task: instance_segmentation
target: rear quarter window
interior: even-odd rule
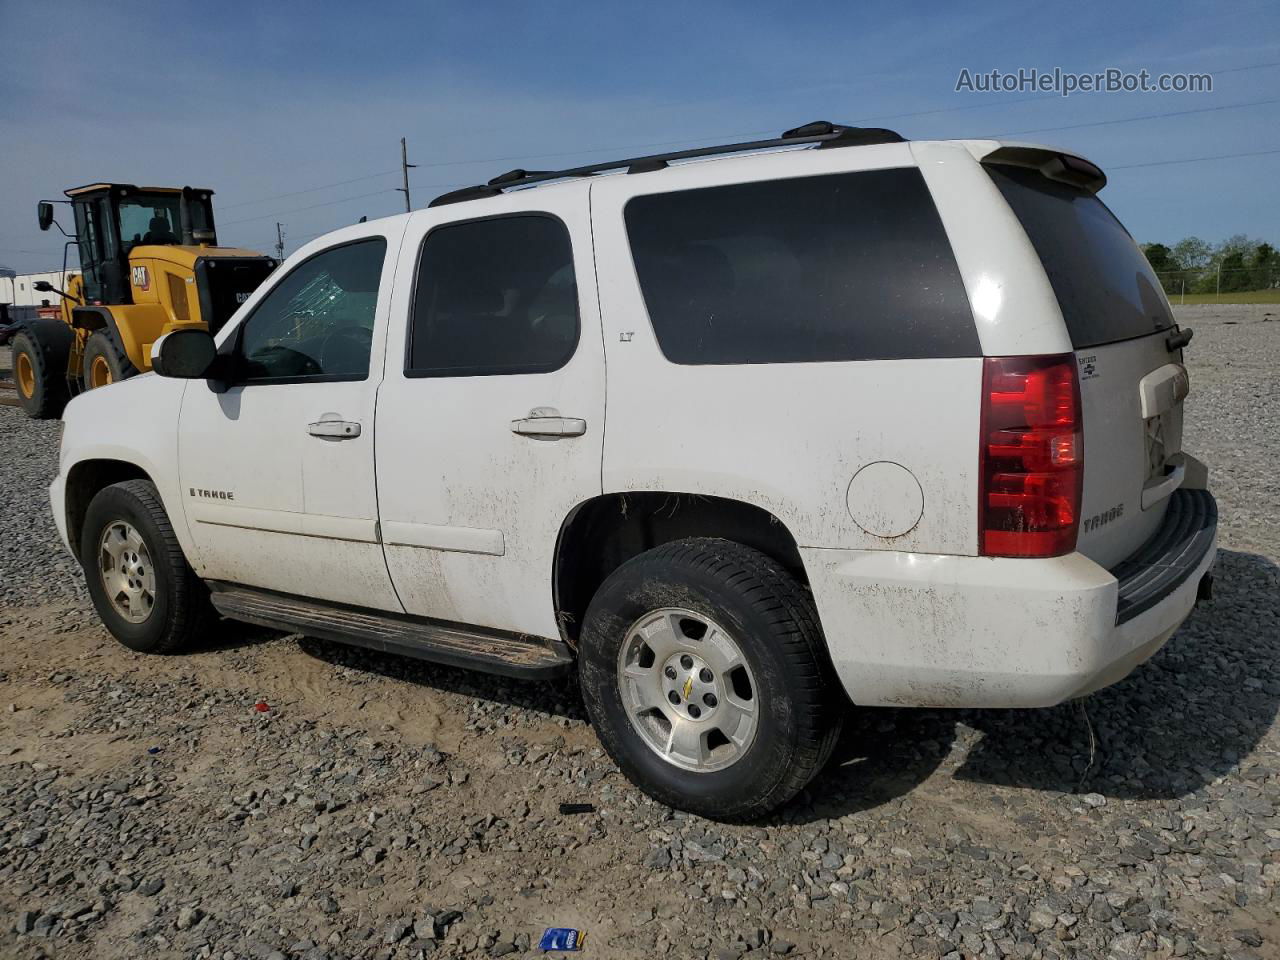
[[[986,169],[1025,230],[1045,270],[1059,304],[1074,348],[1080,349],[1145,336],[1172,327],[1174,321],[1155,274],[1132,237],[1102,201],[1094,195],[1070,185],[1050,180],[1032,169],[991,164]]]
[[[730,185],[640,196],[628,201],[624,215],[636,272],[659,345],[667,359],[680,364],[743,364],[975,356],[981,352],[961,277],[931,197],[918,169],[901,168]]]

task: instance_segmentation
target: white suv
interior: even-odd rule
[[[1119,680],[1166,642],[1210,584],[1217,520],[1204,466],[1181,451],[1184,343],[1159,284],[1133,240],[1095,195],[1106,179],[1093,164],[1057,149],[992,141],[906,142],[891,132],[817,123],[762,141],[545,173],[518,171],[437,199],[425,210],[341,229],[306,245],[268,279],[216,337],[184,330],[154,344],[155,372],[78,398],[69,405],[52,510],[109,631],[134,650],[173,652],[219,615],[435,661],[537,680],[575,671],[601,743],[638,787],[672,806],[719,818],[752,818],[792,798],[823,766],[851,704],[1021,708],[1054,704]]]

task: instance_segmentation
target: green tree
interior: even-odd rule
[[[1221,292],[1237,292],[1251,288],[1251,271],[1245,267],[1245,255],[1241,250],[1235,249],[1227,252],[1220,258],[1221,276]]]
[[[1251,290],[1265,290],[1280,285],[1280,252],[1268,243],[1262,242],[1255,248],[1250,263],[1250,272]]]
[[[1143,252],[1154,271],[1159,274],[1179,269],[1173,260],[1170,248],[1161,243],[1149,243],[1142,245]]]
[[[1209,265],[1213,252],[1209,244],[1195,236],[1191,236],[1180,241],[1173,247],[1172,254],[1178,265],[1178,269],[1189,270],[1199,270]]]
[[[1142,250],[1153,270],[1156,274],[1167,295],[1172,295],[1179,290],[1182,277],[1179,267],[1169,247],[1161,243],[1150,243],[1142,245]]]

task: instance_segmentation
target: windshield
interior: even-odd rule
[[[182,240],[180,209],[181,195],[177,193],[134,193],[119,199],[118,204],[121,244],[126,255],[132,247],[142,244],[180,244]],[[204,205],[196,200],[191,203],[192,229],[197,231],[209,229]]]
[[[1058,301],[1074,347],[1078,349],[1149,335],[1174,325],[1158,280],[1137,244],[1108,208],[1096,196],[1065,184],[1050,180],[1033,170],[1003,165],[986,168],[1024,228],[1046,272]]]

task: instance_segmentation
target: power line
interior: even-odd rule
[[[526,154],[500,157],[474,158],[425,164],[419,166],[426,168],[471,164],[508,162],[595,153],[654,148],[710,140],[729,140],[759,137],[774,132],[757,130],[710,137],[689,138],[659,142],[637,143],[534,155]],[[1069,99],[1055,93],[1007,100],[994,100],[976,104],[966,104],[905,113],[886,114],[859,118],[843,122],[854,124],[964,111],[1050,99],[1063,100]],[[1280,61],[1242,66],[1216,72],[1227,73],[1280,66]],[[1218,110],[1232,108],[1224,106],[1204,109]],[[1040,128],[1046,130],[1071,129],[1065,128]],[[1266,100],[1255,103],[1267,103],[1276,101]],[[1256,104],[1241,104],[1236,106],[1247,106]],[[1172,113],[1159,116],[1169,116],[1178,114]],[[1123,121],[1106,121],[1110,123]]]
[[[429,168],[574,156],[595,153],[653,148],[712,140],[727,140],[765,136],[773,131],[754,131],[747,133],[737,133],[714,137],[687,138],[659,142],[586,148],[577,150],[533,155],[525,154],[500,157],[471,158],[410,166]],[[916,111],[864,117],[847,122],[856,124],[959,112],[1047,100],[1065,100],[1060,94],[1051,93],[1012,99],[995,100]],[[402,167],[264,197],[254,200],[219,205],[219,209],[226,210],[319,191],[402,172]],[[1280,61],[1246,65],[1213,71],[1215,75],[1269,68],[1280,66]]]
[[[1213,75],[1232,73],[1265,68],[1280,66],[1280,61],[1235,67],[1211,71]]]
[[[284,211],[278,211],[261,214],[257,216],[226,222],[220,225],[228,226],[295,213],[317,208],[339,204],[395,192],[394,188],[387,188],[379,191],[317,203]]]
[[[1280,102],[1280,98],[1273,98],[1241,103],[1199,108],[1133,117],[1089,122],[1085,123],[1043,128],[1033,128],[1007,132],[977,139],[994,139],[1002,137],[1031,133],[1051,132],[1134,122],[1226,110],[1243,108]]]
[[[1181,164],[1259,156],[1276,154],[1280,153],[1280,149],[1228,154],[1150,162],[1113,166],[1106,166],[1106,171],[1122,170],[1157,166]]]
[[[368,180],[398,172],[398,169],[361,176],[349,179],[288,192],[269,196],[255,200],[238,202],[231,204],[219,204],[219,209],[225,210],[248,205],[263,203],[274,200],[318,191]]]

